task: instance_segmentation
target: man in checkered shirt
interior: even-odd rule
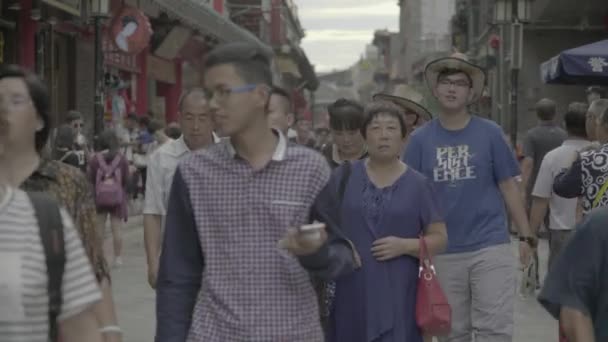
[[[331,220],[332,201],[318,199],[331,197],[326,195],[330,170],[322,156],[312,150],[289,143],[282,133],[268,128],[266,116],[272,81],[269,59],[253,45],[234,43],[219,47],[210,53],[205,64],[204,82],[209,105],[218,130],[227,138],[207,150],[198,152],[180,162],[174,178],[170,196],[157,287],[157,342],[318,342],[323,340],[315,292],[309,275],[330,279],[353,270],[355,266],[354,254]],[[317,235],[295,229],[314,220],[326,223],[326,228]]]

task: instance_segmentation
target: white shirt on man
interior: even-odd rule
[[[556,230],[570,230],[574,228],[576,223],[576,211],[578,199],[569,199],[561,197],[553,193],[553,186],[555,177],[564,170],[569,169],[574,154],[584,149],[593,143],[582,139],[568,139],[559,147],[547,153],[542,162],[540,168],[532,193],[533,196],[546,199],[550,199],[550,216],[549,229]]]
[[[191,151],[186,144],[183,135],[180,138],[166,142],[154,151],[149,157],[147,168],[147,172],[146,189],[143,214],[165,216],[167,211],[169,196],[174,174],[179,163],[182,159],[189,155]],[[214,142],[218,142],[220,138],[213,134]]]

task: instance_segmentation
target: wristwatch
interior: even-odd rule
[[[537,245],[537,241],[535,238],[527,236],[520,236],[519,239],[520,242],[524,242],[528,243],[530,247],[535,248]]]

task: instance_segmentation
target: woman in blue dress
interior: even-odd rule
[[[445,248],[447,241],[446,229],[430,182],[422,175],[401,162],[399,157],[405,141],[406,131],[403,113],[400,108],[389,102],[373,102],[366,109],[366,121],[362,129],[368,148],[369,158],[351,163],[350,172],[344,172],[345,165],[336,169],[328,186],[338,191],[343,176],[348,175],[345,190],[338,208],[339,218],[344,234],[354,245],[361,259],[362,267],[350,274],[336,280],[335,296],[330,317],[329,342],[423,342],[423,337],[415,321],[415,310],[418,275],[419,236],[423,235],[431,254],[437,253]]]

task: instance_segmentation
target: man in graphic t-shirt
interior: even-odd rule
[[[446,253],[437,257],[435,261],[438,277],[452,307],[452,329],[450,335],[439,340],[452,342],[471,341],[474,334],[476,342],[512,342],[516,277],[516,263],[510,243],[505,204],[520,232],[520,257],[522,262],[527,262],[536,239],[532,236],[516,179],[520,172],[514,154],[503,137],[502,129],[493,122],[470,114],[466,105],[479,98],[484,86],[485,74],[483,70],[465,60],[463,55],[457,53],[454,57],[443,58],[430,63],[425,72],[427,83],[438,100],[440,109],[436,118],[414,131],[408,144],[404,159],[407,164],[433,180],[445,213],[449,239]]]

